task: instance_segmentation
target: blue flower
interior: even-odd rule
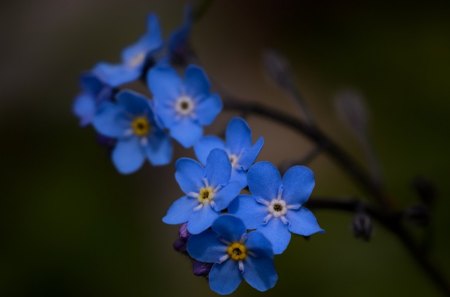
[[[122,53],[122,61],[120,64],[100,63],[95,66],[93,71],[97,75],[104,81],[114,87],[134,81],[142,76],[145,66],[155,52],[160,49],[163,43],[161,36],[159,21],[155,14],[149,14],[147,21],[147,33],[144,35],[135,43],[126,48]]]
[[[96,113],[99,108],[104,102],[112,100],[113,92],[112,88],[103,82],[101,80],[91,73],[87,73],[81,77],[81,81],[82,93],[77,96],[73,104],[72,109],[74,114],[79,118],[81,126],[85,126],[89,125],[92,121]]]
[[[185,65],[186,60],[188,55],[190,51],[189,40],[189,36],[191,32],[193,20],[192,19],[192,9],[190,5],[187,5],[185,9],[184,20],[182,26],[175,30],[170,36],[168,40],[168,51],[171,62],[178,64]]]
[[[274,287],[278,279],[278,276],[273,263],[273,253],[271,244],[260,232],[254,231],[246,234],[246,228],[243,222],[235,216],[229,215],[222,215],[212,224],[212,228],[198,235],[192,235],[188,241],[187,251],[191,257],[198,261],[210,263],[214,263],[209,274],[209,283],[210,287],[214,292],[224,295],[230,294],[235,291],[243,279],[251,286],[260,291],[265,291]]]
[[[200,139],[194,147],[195,154],[200,162],[205,163],[207,157],[211,150],[218,148],[225,150],[227,153],[232,165],[232,171],[231,180],[240,182],[244,188],[247,184],[247,172],[249,168],[255,161],[264,143],[264,139],[261,136],[256,143],[252,145],[252,138],[251,131],[246,121],[238,117],[231,119],[228,124],[226,132],[226,142],[222,141],[218,136],[206,136]]]
[[[229,212],[234,214],[243,220],[248,229],[256,229],[266,236],[272,244],[274,249],[274,254],[281,254],[287,247],[291,237],[291,232],[299,235],[308,236],[319,232],[323,232],[312,212],[302,206],[308,199],[313,189],[315,184],[313,172],[308,168],[304,166],[292,166],[281,179],[279,171],[269,162],[259,162],[252,166],[247,175],[249,188],[252,195],[241,195],[230,205]]]
[[[197,66],[191,65],[187,67],[184,80],[182,80],[174,69],[166,64],[160,64],[151,69],[148,74],[147,81],[149,87],[153,95],[155,103],[155,111],[162,121],[166,128],[168,128],[172,137],[185,147],[190,147],[198,141],[203,133],[203,126],[211,124],[222,109],[222,102],[220,98],[217,94],[210,94],[210,84],[203,70]]]
[[[147,158],[154,165],[164,165],[170,162],[172,155],[172,145],[170,139],[155,120],[153,111],[149,100],[144,96],[132,91],[124,90],[117,94],[117,103],[105,103],[95,117],[93,121],[94,127],[100,134],[117,139],[117,143],[112,153],[112,160],[118,171],[124,174],[132,173],[139,169]]]
[[[242,188],[238,182],[230,182],[231,170],[231,165],[225,152],[218,149],[212,151],[208,157],[205,167],[193,160],[188,158],[181,158],[176,163],[176,171],[175,176],[178,183],[185,195],[172,204],[162,222],[168,224],[178,224],[187,223],[187,230],[192,234],[197,234],[209,228],[214,221],[220,214],[221,211],[228,207],[231,201],[238,196]]]

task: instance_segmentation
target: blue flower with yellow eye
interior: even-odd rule
[[[200,162],[204,163],[211,150],[218,148],[225,150],[227,153],[232,165],[232,173],[231,180],[240,182],[244,188],[247,184],[247,172],[250,166],[253,164],[262,148],[264,141],[262,137],[257,140],[255,144],[252,144],[252,136],[251,131],[246,121],[241,118],[236,117],[229,121],[226,131],[226,140],[225,142],[217,136],[206,136],[200,139],[194,147],[194,150],[197,158]]]
[[[175,177],[180,187],[185,195],[172,204],[162,222],[168,224],[182,224],[187,222],[187,230],[192,234],[197,234],[209,228],[214,221],[220,214],[221,211],[228,207],[231,201],[238,196],[242,188],[240,184],[236,182],[230,182],[231,170],[231,165],[227,155],[223,150],[217,149],[211,152],[207,159],[205,167],[190,158],[181,158],[176,163],[176,170]]]
[[[113,64],[102,62],[98,64],[94,67],[93,72],[105,82],[114,87],[137,80],[142,76],[147,64],[149,63],[154,53],[161,48],[163,44],[159,22],[157,16],[154,14],[149,14],[147,21],[147,32],[135,43],[126,48],[122,53],[122,62],[118,64]]]
[[[255,229],[262,233],[272,244],[274,249],[274,254],[281,254],[287,247],[291,238],[291,232],[297,234],[304,236],[309,236],[316,233],[323,232],[316,219],[313,213],[303,206],[311,194],[315,184],[314,175],[310,169],[304,166],[292,166],[281,179],[279,171],[269,162],[258,162],[250,168],[247,176],[248,180],[248,184],[251,195],[241,195],[229,206],[229,212],[242,219],[248,229]]]
[[[159,124],[155,119],[151,103],[145,96],[129,90],[125,90],[118,93],[116,97],[118,103],[105,103],[94,118],[93,124],[97,132],[105,136],[118,139],[112,153],[112,160],[117,169],[120,173],[127,174],[137,171],[143,164],[147,158],[152,165],[164,165],[170,163],[172,156],[172,146],[170,138],[161,128]]]
[[[200,139],[203,134],[203,126],[211,124],[222,109],[222,102],[220,98],[217,94],[210,94],[210,84],[206,75],[202,69],[193,65],[188,66],[185,72],[184,80],[179,76],[175,70],[166,63],[160,63],[148,72],[147,81],[149,87],[153,95],[156,114],[161,120],[165,127],[169,130],[172,137],[185,147],[191,147]]]
[[[104,102],[111,101],[113,96],[113,89],[109,86],[103,82],[97,77],[91,73],[86,73],[80,79],[82,90],[81,94],[76,97],[72,107],[73,112],[79,119],[81,126],[85,126],[89,125],[92,121],[97,111]]]
[[[240,219],[231,215],[223,215],[212,223],[212,228],[200,234],[191,236],[188,241],[187,250],[190,256],[198,261],[209,263],[214,263],[208,276],[210,288],[216,293],[224,295],[230,294],[235,291],[243,279],[251,286],[260,291],[266,291],[274,287],[278,279],[278,276],[273,263],[273,253],[271,244],[260,232],[254,231],[247,234],[246,227]]]

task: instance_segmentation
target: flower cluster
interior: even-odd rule
[[[177,160],[175,178],[184,194],[171,205],[163,219],[166,224],[180,225],[180,237],[174,246],[177,250],[187,253],[194,263],[196,275],[207,276],[212,290],[220,294],[231,294],[244,279],[251,286],[260,291],[265,291],[275,286],[278,276],[274,266],[274,256],[283,253],[290,241],[292,233],[305,236],[323,232],[313,214],[304,207],[315,185],[313,172],[305,166],[294,166],[281,176],[277,168],[269,162],[255,162],[264,144],[262,137],[253,143],[251,129],[244,119],[235,116],[229,121],[225,134],[225,140],[213,135],[203,136],[203,128],[212,123],[222,110],[222,102],[219,95],[210,92],[211,85],[203,69],[198,66],[185,64],[189,50],[188,38],[191,27],[191,13],[188,9],[183,26],[172,34],[166,45],[161,36],[159,23],[156,15],[152,14],[148,17],[147,33],[123,51],[121,62],[117,64],[99,63],[81,78],[82,92],[76,98],[72,109],[83,127],[91,125],[102,138],[113,139],[112,162],[120,173],[127,174],[137,171],[147,160],[154,166],[170,164],[173,152],[173,139],[186,148],[193,148],[197,159],[181,158]],[[124,85],[135,81],[143,83],[152,95],[152,99],[141,93],[125,88]],[[176,66],[185,74],[181,77]]]
[[[149,15],[147,22],[147,32],[136,42],[123,50],[121,62],[116,64],[101,62],[81,77],[82,92],[77,97],[73,106],[73,112],[80,120],[82,126],[92,125],[99,135],[115,140],[112,152],[112,162],[120,173],[127,174],[137,171],[147,159],[154,166],[165,165],[171,163],[173,147],[172,138],[187,148],[191,147],[203,136],[203,127],[211,124],[222,110],[222,101],[218,95],[210,92],[210,83],[203,69],[195,65],[183,67],[184,77],[180,76],[172,61],[180,60],[184,49],[188,49],[187,41],[191,26],[190,13],[187,13],[185,23],[171,35],[167,43],[162,39],[158,17],[153,14]],[[143,82],[153,96],[152,100],[144,95],[128,89],[123,86],[136,81]]]

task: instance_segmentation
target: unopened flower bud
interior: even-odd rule
[[[211,270],[212,264],[208,263],[198,262],[200,261],[193,260],[192,263],[193,270],[193,274],[197,276],[207,276]]]
[[[356,213],[354,217],[353,218],[352,226],[355,237],[360,238],[366,241],[369,241],[371,237],[373,228],[372,220],[368,214],[362,211],[357,213]]]

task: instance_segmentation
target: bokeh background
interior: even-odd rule
[[[184,2],[171,0],[23,0],[0,2],[0,71],[1,191],[0,296],[214,296],[204,279],[192,276],[188,260],[173,251],[171,245],[177,234],[177,227],[162,224],[161,219],[169,205],[181,194],[173,177],[174,165],[158,168],[148,166],[132,176],[121,176],[114,169],[105,150],[96,143],[92,128],[81,129],[71,112],[72,100],[79,90],[78,75],[100,60],[116,61],[123,46],[135,41],[144,30],[146,14],[152,10],[159,14],[166,36],[182,22]],[[230,91],[241,96],[296,115],[295,104],[265,78],[260,55],[265,48],[276,48],[291,61],[296,80],[323,129],[363,163],[364,159],[357,141],[336,116],[332,97],[343,88],[354,88],[365,96],[370,115],[370,134],[379,158],[384,180],[399,208],[417,203],[417,197],[411,188],[411,180],[417,175],[426,176],[437,184],[439,196],[433,211],[432,258],[450,279],[450,185],[448,181],[450,164],[450,82],[450,5],[446,2],[409,2],[393,4],[370,4],[357,1],[332,1],[217,0],[194,28],[192,42],[208,74]],[[440,296],[439,292],[416,265],[395,237],[376,224],[372,242],[367,243],[352,237],[349,214],[317,210],[316,214],[326,233],[308,241],[295,236],[285,254],[275,258],[280,282],[264,296]],[[249,120],[255,136],[265,135],[266,144],[259,159],[277,162],[305,155],[312,147],[308,140],[283,127],[251,116]],[[359,190],[329,158],[321,156],[309,164],[316,173],[316,195],[359,195]],[[224,112],[209,131],[220,131],[233,114]],[[234,296],[262,296],[243,284]],[[177,148],[177,157],[193,153]]]

